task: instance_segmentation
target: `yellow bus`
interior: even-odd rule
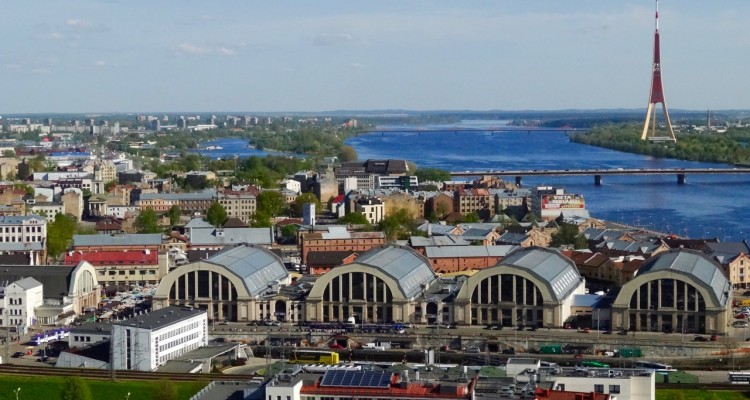
[[[318,350],[294,349],[288,361],[290,364],[318,364],[335,365],[340,363],[339,353],[329,350]]]

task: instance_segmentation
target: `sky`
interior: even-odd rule
[[[207,111],[240,112],[320,112],[336,110],[535,110],[645,108],[649,95],[654,25],[654,2],[649,0],[491,0],[484,1],[392,0],[362,1],[144,0],[3,0],[0,48],[0,113],[155,112]],[[750,109],[750,31],[746,22],[750,14],[750,0],[662,0],[659,5],[663,79],[668,106],[672,109]]]

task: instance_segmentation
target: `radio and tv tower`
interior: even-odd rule
[[[662,80],[660,56],[659,20],[658,5],[658,0],[656,0],[655,28],[654,41],[654,51],[652,73],[652,78],[649,101],[641,140],[660,141],[669,141],[676,142],[676,138],[672,126],[665,99]],[[661,103],[664,116],[664,122],[667,133],[661,136],[656,136],[656,104]],[[649,137],[649,124],[651,121],[651,133]]]

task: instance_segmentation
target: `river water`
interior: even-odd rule
[[[466,121],[449,126],[385,126],[378,129],[405,129],[401,131],[365,134],[347,140],[347,144],[356,149],[360,159],[404,159],[413,161],[420,167],[433,167],[454,171],[529,169],[663,168],[716,168],[728,165],[664,159],[615,151],[571,142],[565,133],[549,131],[487,132],[454,132],[448,128],[484,128],[504,125],[506,121]],[[568,177],[523,177],[523,184],[527,187],[540,185],[563,186],[568,193],[584,194],[587,209],[595,217],[694,238],[717,238],[724,242],[744,240],[749,231],[746,223],[750,218],[750,210],[745,203],[750,196],[750,175],[688,175],[686,184],[678,185],[674,175],[644,176],[604,176],[602,186],[594,186],[592,176]],[[415,128],[442,129],[447,131],[416,133]]]

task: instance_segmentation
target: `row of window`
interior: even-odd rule
[[[27,233],[31,233],[35,232],[42,233],[42,226],[24,226],[26,227],[18,226],[13,226],[7,227],[8,226],[0,228],[0,233],[21,233],[25,231]]]
[[[194,322],[187,325],[185,325],[160,335],[156,339],[157,341],[161,340],[165,340],[169,338],[173,337],[197,328],[199,327],[199,322]]]
[[[107,271],[109,276],[121,275],[126,275],[126,271],[127,273],[129,275],[134,275],[136,274],[136,270],[131,270],[127,271],[122,270],[118,271],[109,271],[99,270],[98,275],[104,276]],[[140,275],[145,275],[147,274],[154,275],[156,274],[156,270],[138,270],[140,271]]]
[[[16,243],[27,242],[41,242],[42,240],[42,236],[26,236],[27,241],[24,241],[22,236],[9,236],[11,237],[4,236],[0,236],[0,242]]]

